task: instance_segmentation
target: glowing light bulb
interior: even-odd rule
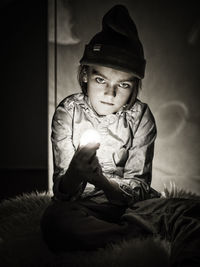
[[[84,146],[90,143],[96,143],[96,144],[100,143],[100,135],[96,130],[92,129],[89,129],[85,131],[82,135],[80,139],[80,146]]]

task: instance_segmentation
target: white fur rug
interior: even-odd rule
[[[125,242],[92,252],[82,252],[55,254],[51,253],[48,249],[42,238],[40,230],[40,219],[44,210],[50,202],[50,195],[45,193],[33,193],[29,194],[25,194],[9,200],[6,200],[0,204],[0,267],[41,267],[45,266],[50,267],[87,267],[85,266],[100,267],[108,266],[111,267],[130,267],[147,267],[154,266],[161,267],[170,266],[169,262],[170,256],[170,244],[164,240],[162,240],[158,237],[150,238],[142,240],[140,239],[134,239],[128,242]],[[167,190],[163,193],[163,197],[176,197],[185,195],[189,198],[195,196],[192,194],[186,193],[182,190],[177,190],[171,187],[171,191]]]

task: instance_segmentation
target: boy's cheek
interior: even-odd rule
[[[105,88],[105,84],[103,84],[97,83],[95,79],[94,79],[90,80],[90,81],[89,85],[91,90],[94,89],[99,88],[100,89],[104,89]]]

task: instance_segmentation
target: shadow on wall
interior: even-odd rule
[[[115,1],[111,0],[103,1],[95,1],[85,0],[84,3],[79,0],[70,1],[66,0],[59,0],[57,8],[58,12],[58,27],[57,76],[58,102],[66,96],[76,92],[80,91],[76,78],[78,62],[82,55],[84,46],[101,27],[101,19],[105,12],[115,4],[125,4],[129,10],[131,15],[135,21],[142,41],[144,45],[145,54],[147,61],[146,75],[143,84],[143,88],[140,94],[140,99],[144,102],[148,103],[157,121],[158,133],[155,149],[155,153],[152,186],[159,190],[163,189],[164,183],[167,184],[171,181],[175,181],[180,187],[200,193],[200,171],[199,167],[200,151],[200,143],[199,138],[200,134],[199,83],[199,68],[200,54],[199,50],[200,38],[200,20],[196,1],[191,1],[189,6],[179,1],[149,1],[141,0],[135,1],[129,0]],[[50,64],[49,89],[50,102],[49,115],[49,122],[51,122],[53,112],[55,108],[53,98],[54,82],[52,65]],[[53,38],[50,31],[49,48],[50,63],[53,55]],[[50,166],[50,172],[49,179],[52,180],[52,155],[50,154],[49,162]],[[53,22],[50,15],[50,24],[52,29]],[[53,10],[53,5],[49,7]],[[50,150],[51,152],[51,144],[49,144]]]
[[[1,47],[1,64],[2,68],[1,83],[0,111],[1,117],[1,129],[0,133],[1,147],[0,174],[0,199],[11,197],[24,192],[29,192],[33,190],[47,190],[48,175],[47,134],[47,120],[48,116],[47,109],[48,105],[47,98],[48,93],[47,76],[47,1],[33,1],[29,2],[24,0],[19,1],[15,0],[4,0],[0,2]]]
[[[178,101],[169,101],[160,106],[155,114],[156,121],[158,126],[158,137],[155,150],[154,171],[154,176],[153,185],[162,187],[163,183],[167,184],[171,181],[175,181],[177,185],[178,185],[194,192],[199,193],[200,191],[200,177],[199,175],[200,171],[198,161],[200,157],[199,135],[200,131],[199,119],[194,116],[190,111],[189,107],[184,102]]]

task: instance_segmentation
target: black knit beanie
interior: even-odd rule
[[[96,34],[85,48],[83,56],[80,61],[80,64],[91,65],[100,65],[124,71],[132,72],[135,76],[141,79],[144,77],[146,61],[145,62],[144,56],[143,47],[140,41],[135,23],[132,20],[126,7],[122,5],[116,5],[107,12],[104,16],[102,22],[102,31]]]

